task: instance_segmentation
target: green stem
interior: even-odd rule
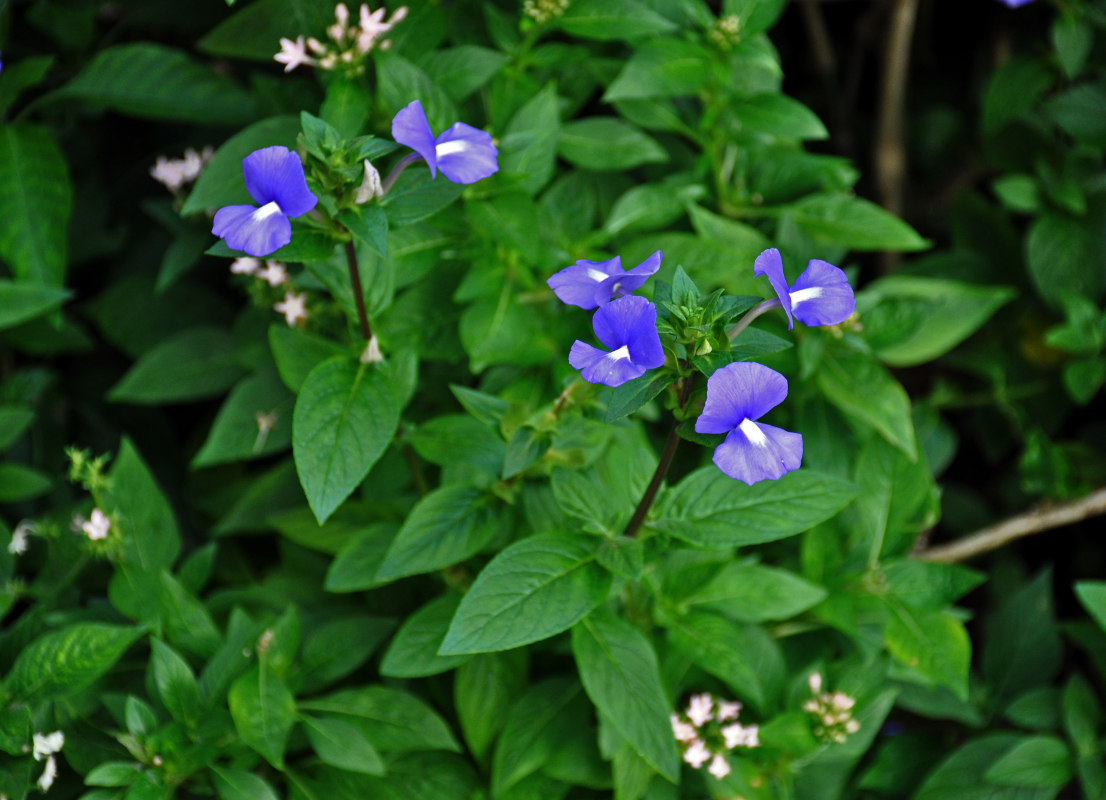
[[[728,331],[728,338],[732,341],[738,337],[755,319],[764,313],[773,309],[782,307],[782,302],[777,298],[766,300],[755,306],[737,323]]]

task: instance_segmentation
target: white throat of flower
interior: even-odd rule
[[[470,143],[463,140],[455,140],[436,145],[435,150],[436,157],[439,158],[457,153],[461,153],[470,149]]]
[[[813,300],[819,297],[823,294],[823,287],[812,287],[789,293],[792,307],[807,301]]]
[[[588,277],[597,282],[601,282],[605,280],[610,276],[603,272],[592,268],[587,268],[586,273]]]
[[[758,447],[767,447],[768,441],[767,437],[759,427],[751,420],[747,418],[740,423],[738,428],[746,437],[751,444]]]
[[[280,207],[276,201],[271,201],[257,209],[252,215],[254,222],[260,222],[274,215],[282,213]]]
[[[630,356],[627,344],[623,346],[605,356],[606,359],[614,362],[619,361],[624,359],[629,360]]]

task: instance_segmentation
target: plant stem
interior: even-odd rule
[[[742,332],[758,317],[767,311],[782,307],[781,301],[777,298],[764,301],[755,306],[738,322],[728,331],[728,338],[732,341]]]
[[[422,157],[417,153],[411,153],[400,160],[392,169],[384,180],[381,187],[381,194],[386,195],[402,173],[408,166]]]
[[[368,318],[363,295],[363,291],[359,273],[356,251],[353,240],[345,242],[345,247],[349,269],[352,290],[357,311],[362,335],[366,342],[372,340],[372,333]]]
[[[652,477],[638,505],[623,532],[623,536],[633,538],[641,526],[670,467],[679,443],[678,428],[680,420],[675,418],[670,428],[660,459]],[[692,376],[680,379],[678,406],[682,411],[690,397],[692,385]]]

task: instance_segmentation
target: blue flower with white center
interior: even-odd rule
[[[643,297],[627,296],[604,305],[594,314],[593,325],[596,337],[611,350],[604,351],[578,340],[572,346],[569,356],[570,365],[580,370],[585,381],[615,387],[644,374],[646,370],[662,366],[666,358],[656,327],[657,314],[655,306]]]
[[[855,308],[855,300],[852,289],[844,272],[835,266],[824,261],[816,259],[809,260],[807,268],[789,289],[784,273],[781,255],[777,249],[773,248],[762,252],[755,261],[754,271],[755,275],[766,275],[778,297],[789,321],[788,329],[793,328],[793,316],[808,326],[832,325],[842,322],[852,314]]]
[[[300,157],[284,146],[272,146],[252,152],[242,162],[246,188],[251,196],[261,206],[239,205],[224,207],[215,214],[212,232],[225,240],[228,247],[258,257],[269,255],[291,241],[291,218],[307,213],[316,206],[318,199],[308,188]]]
[[[471,184],[498,172],[497,156],[498,152],[489,133],[458,121],[435,138],[430,127],[420,101],[415,100],[396,114],[392,124],[392,135],[396,141],[413,149],[426,161],[434,178],[439,168],[452,183]]]
[[[605,261],[597,262],[582,259],[558,272],[548,279],[547,284],[562,302],[586,309],[591,309],[606,305],[610,301],[624,296],[641,287],[648,278],[659,270],[663,253],[658,250],[636,267],[628,271],[622,269],[620,256]]]
[[[803,450],[802,435],[755,421],[786,398],[788,387],[786,378],[776,371],[757,363],[740,362],[727,365],[713,373],[708,380],[706,401],[703,412],[695,422],[695,430],[700,433],[728,435],[714,452],[713,461],[726,475],[750,485],[765,479],[777,480],[787,472],[800,468]]]

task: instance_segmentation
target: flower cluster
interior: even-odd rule
[[[57,776],[58,770],[55,755],[63,748],[66,738],[61,730],[48,734],[35,733],[33,737],[33,757],[35,761],[45,761],[43,772],[37,782],[40,791],[47,792],[53,784]]]
[[[657,329],[657,310],[653,303],[644,298],[627,294],[638,288],[661,267],[662,253],[657,251],[639,265],[630,271],[623,270],[618,256],[603,262],[580,260],[549,278],[547,283],[559,299],[568,304],[587,309],[599,308],[593,318],[593,328],[597,337],[609,350],[602,350],[579,340],[574,343],[569,355],[569,363],[580,372],[585,381],[616,387],[642,375],[648,370],[663,365],[665,356]]]
[[[523,13],[539,24],[545,24],[562,15],[568,8],[571,0],[524,0],[523,7]]]
[[[358,20],[352,26],[348,7],[342,2],[335,7],[336,22],[327,28],[327,35],[333,44],[326,44],[314,37],[298,36],[295,40],[280,38],[281,51],[274,55],[274,60],[285,65],[284,72],[289,72],[302,65],[315,66],[325,70],[334,70],[340,67],[347,68],[355,74],[364,73],[366,56],[374,49],[385,50],[391,46],[391,41],[383,37],[407,16],[408,10],[405,6],[398,9],[386,20],[383,6],[372,12],[367,4],[360,5]]]
[[[740,17],[736,13],[719,18],[710,29],[708,35],[718,46],[725,50],[729,50],[739,42],[742,25]]]
[[[831,693],[823,690],[822,674],[815,672],[809,678],[808,683],[813,696],[802,705],[803,710],[813,718],[813,733],[821,741],[840,744],[845,742],[848,736],[857,733],[860,728],[860,722],[853,717],[852,710],[856,702],[854,698],[840,691]]]
[[[78,516],[72,520],[71,527],[74,532],[82,532],[92,541],[101,541],[106,539],[111,528],[111,519],[98,508],[94,508],[88,519]]]
[[[683,749],[683,760],[695,769],[700,769],[709,761],[708,772],[719,780],[725,778],[732,770],[723,753],[740,747],[754,748],[759,746],[759,733],[757,725],[745,726],[738,722],[742,703],[716,700],[708,692],[691,696],[688,706],[683,714],[674,713],[670,715],[673,734]]]
[[[214,155],[214,149],[210,146],[206,146],[200,151],[190,148],[186,149],[182,159],[171,159],[164,156],[159,156],[148,174],[175,194],[186,185],[195,181],[206,165]]]

